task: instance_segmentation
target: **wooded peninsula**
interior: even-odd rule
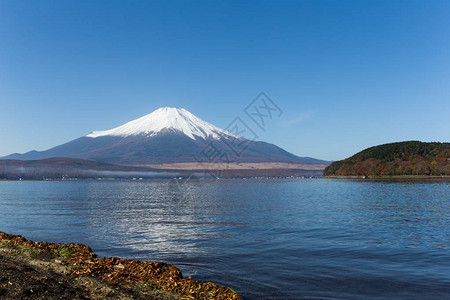
[[[450,175],[450,143],[410,141],[405,141],[380,145],[368,148],[346,159],[334,162],[324,169],[324,176],[396,176],[400,175],[421,176],[446,176]]]

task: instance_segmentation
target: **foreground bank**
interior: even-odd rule
[[[231,289],[208,282],[197,281],[190,278],[184,278],[180,270],[172,265],[158,262],[144,262],[114,257],[110,258],[97,258],[94,252],[87,246],[83,244],[62,244],[28,241],[24,237],[0,232],[0,299],[59,299],[63,298],[80,299],[242,299],[239,295]]]

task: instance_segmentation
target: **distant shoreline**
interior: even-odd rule
[[[227,164],[211,163],[189,163],[146,165],[112,165],[94,161],[66,158],[53,158],[49,159],[24,161],[18,160],[0,160],[0,180],[4,179],[13,180],[70,180],[99,179],[103,180],[128,178],[137,180],[146,179],[171,179],[204,178],[208,179],[217,178],[268,178],[322,176],[325,165],[315,164],[264,163],[231,163]]]
[[[91,182],[96,181],[137,181],[135,182],[144,181],[169,181],[173,180],[182,181],[202,181],[207,182],[221,180],[283,180],[300,179],[323,178],[323,176],[316,174],[303,174],[305,175],[283,176],[263,176],[241,177],[223,177],[215,179],[209,178],[196,178],[182,177],[181,179],[177,177],[175,178],[127,178],[77,178],[63,179],[59,178],[37,179],[28,179],[24,178],[20,179],[0,179],[0,182],[17,181],[23,181],[60,182],[64,181],[67,182],[87,181]]]
[[[268,180],[291,179],[305,179],[314,178],[337,179],[450,179],[450,175],[437,176],[431,175],[383,175],[349,176],[339,176],[335,175],[331,176],[320,176],[314,175],[310,176],[307,175],[303,176],[294,176],[280,177],[276,176],[270,177],[245,177],[241,178],[235,177],[227,177],[216,179],[219,180],[261,180],[263,179]],[[54,178],[44,179],[27,179],[0,179],[0,182],[17,181],[49,181],[53,182],[58,181],[126,181],[148,181],[150,180],[155,181],[160,180],[165,181],[170,180],[174,180],[173,178],[147,178],[136,180],[129,178],[89,178],[67,179]],[[200,180],[208,181],[208,179],[190,178],[186,178],[178,179],[175,180]]]

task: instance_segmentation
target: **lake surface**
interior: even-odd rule
[[[394,180],[376,181],[367,180],[293,179],[289,180],[221,180],[213,182],[192,181],[118,181],[0,182],[0,231],[22,235],[31,240],[86,243],[100,256],[113,256],[173,263],[183,271],[183,275],[232,287],[247,299],[341,299],[394,298],[441,299],[450,297],[450,182],[445,180],[407,181]]]

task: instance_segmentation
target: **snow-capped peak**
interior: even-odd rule
[[[124,137],[136,135],[141,135],[154,136],[161,132],[166,130],[179,132],[184,134],[190,138],[195,140],[197,137],[205,139],[207,138],[220,139],[223,135],[227,136],[238,137],[213,125],[197,117],[188,111],[182,108],[162,107],[149,114],[120,126],[106,131],[95,131],[85,136],[87,137],[94,138],[105,136],[119,136]]]

